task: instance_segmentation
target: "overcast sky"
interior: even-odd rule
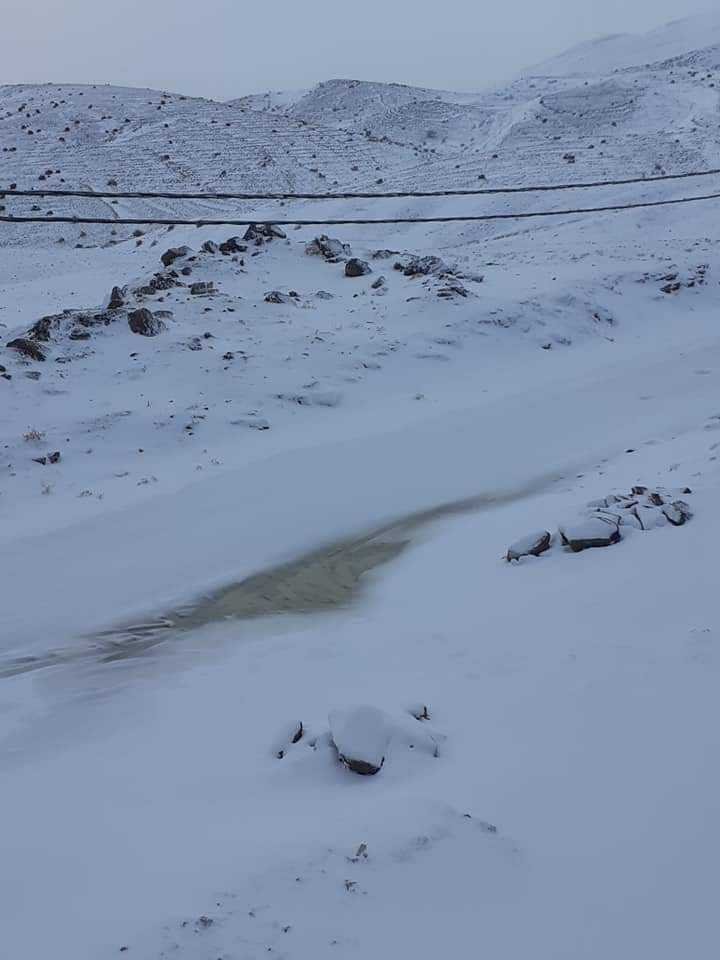
[[[104,82],[152,87],[225,99],[268,89],[297,89],[334,77],[371,79],[470,91],[508,78],[520,69],[579,42],[602,34],[648,30],[674,18],[713,8],[709,0],[431,0],[149,0],[0,0],[2,19],[0,27],[0,84],[28,82]]]

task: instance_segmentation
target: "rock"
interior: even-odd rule
[[[546,531],[542,531],[523,538],[511,545],[506,554],[506,559],[508,562],[520,560],[521,557],[530,556],[538,557],[543,553],[550,549],[552,541],[552,536],[550,532]]]
[[[186,276],[190,276],[192,273],[192,269],[189,265],[184,267],[180,270],[181,275]]]
[[[206,253],[212,254],[216,254],[220,252],[220,246],[213,241],[209,240],[202,244],[201,250]]]
[[[378,249],[373,252],[371,256],[373,260],[382,259],[389,259],[394,256],[398,255],[398,251],[395,251],[387,249]]]
[[[37,361],[46,361],[46,355],[42,348],[35,341],[25,338],[16,338],[7,344],[7,348],[16,350],[22,355],[30,359]]]
[[[271,426],[269,421],[265,418],[261,417],[246,416],[230,421],[231,425],[236,426],[242,426],[260,431],[265,431],[269,430]]]
[[[168,267],[178,259],[188,256],[192,251],[190,247],[186,246],[182,246],[177,248],[171,248],[168,250],[161,256],[161,260],[164,266]]]
[[[377,290],[385,286],[386,280],[384,276],[379,276],[371,285],[371,289]]]
[[[345,276],[352,278],[360,277],[371,273],[372,269],[367,262],[353,257],[352,259],[348,260],[345,266]]]
[[[69,339],[73,341],[78,341],[89,340],[91,336],[90,332],[86,329],[82,327],[77,327],[72,330],[69,335]]]
[[[669,523],[676,527],[684,525],[693,515],[689,505],[683,501],[678,500],[668,504],[663,504],[662,511]]]
[[[409,262],[401,267],[405,276],[419,276],[451,274],[453,272],[446,262],[440,258],[435,256],[426,256],[424,257],[412,257]]]
[[[229,255],[239,253],[247,252],[247,246],[240,242],[240,237],[232,237],[219,245],[219,252],[224,255]]]
[[[273,304],[291,304],[296,305],[296,300],[290,293],[286,294],[280,291],[275,290],[267,293],[264,298],[265,302]]]
[[[286,233],[281,229],[273,224],[251,224],[248,228],[243,238],[246,241],[262,242],[266,240],[271,240],[275,238],[286,239]]]
[[[599,547],[606,547],[618,543],[622,538],[618,522],[612,518],[591,517],[572,526],[565,527],[560,529],[560,534],[563,544],[569,547],[574,552],[580,552],[584,550]]]
[[[334,299],[334,295],[324,290],[319,290],[321,291],[317,291],[315,295],[317,299],[326,300],[330,300]]]
[[[339,760],[352,772],[362,775],[376,775],[383,766],[391,732],[386,715],[376,708],[369,706],[358,706],[351,708],[332,711],[329,717],[331,739],[337,751]]]
[[[196,296],[206,296],[215,293],[215,289],[214,282],[196,282],[191,285],[190,290],[191,295]]]
[[[51,330],[59,328],[64,316],[63,314],[46,316],[35,322],[29,329],[27,335],[30,339],[42,342],[49,342],[51,339]]]
[[[469,291],[465,288],[463,284],[458,281],[453,282],[445,285],[437,291],[437,297],[445,299],[451,299],[459,296],[465,298],[469,297]]]
[[[122,308],[125,304],[125,289],[117,286],[114,286],[111,292],[108,308],[110,310],[117,310]]]
[[[142,308],[130,313],[128,317],[128,324],[132,332],[139,335],[149,337],[156,336],[163,331],[166,327],[165,323],[160,319],[154,316],[152,312],[146,308]]]
[[[345,257],[351,256],[351,247],[337,239],[330,238],[325,235],[321,235],[308,243],[305,248],[306,255],[323,256],[327,261],[336,262]]]

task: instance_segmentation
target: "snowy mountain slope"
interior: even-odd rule
[[[617,34],[589,41],[525,70],[525,76],[562,76],[592,74],[608,74],[618,70],[650,64],[684,56],[694,51],[720,44],[720,14],[715,12],[678,19],[645,34]]]
[[[718,619],[713,600],[718,514],[718,201],[691,205],[521,222],[336,226],[327,257],[311,244],[322,229],[302,228],[267,241],[228,227],[149,229],[0,226],[0,822],[0,912],[4,948],[14,960],[98,960],[124,953],[139,960],[280,957],[432,958],[486,953],[501,960],[712,955],[719,785],[710,757],[717,752]],[[147,90],[48,86],[0,87],[0,184],[247,190],[424,189],[600,179],[719,167],[718,92],[710,23],[696,49],[639,37],[637,66],[590,75],[526,76],[504,89],[476,95],[334,80],[298,94],[270,94],[222,104]],[[241,204],[192,201],[39,201],[40,211],[259,217],[448,216],[668,199],[720,190],[720,177],[533,196]],[[624,527],[620,544],[577,554],[563,548],[556,532],[586,518],[589,504],[640,485],[689,502],[693,517],[684,526]],[[382,711],[391,734],[379,774],[361,778],[342,765],[330,740],[331,712],[366,705]],[[503,559],[511,542],[543,528],[556,536],[550,552],[512,565]],[[19,337],[46,358],[34,360],[8,344]],[[372,272],[346,276],[350,256],[367,262]],[[0,202],[16,214],[34,205],[8,196]],[[163,253],[188,246],[168,264]]]

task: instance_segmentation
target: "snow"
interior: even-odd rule
[[[44,364],[0,350],[2,408],[0,668],[0,896],[4,949],[13,960],[138,958],[379,957],[485,954],[498,958],[705,957],[713,950],[718,788],[718,620],[715,603],[720,438],[717,207],[710,204],[522,223],[333,228],[332,235],[374,270],[359,279],[305,249],[323,231],[306,228],[229,256],[201,248],[234,232],[213,228],[111,234],[7,225],[0,234],[0,329],[3,345],[48,313],[100,311],[114,286],[129,287],[130,306],[172,312],[155,338],[133,335],[123,312],[76,341],[77,314],[64,314],[52,330]],[[506,90],[468,96],[335,80],[315,91],[222,104],[110,87],[0,88],[1,145],[0,184],[30,182],[51,164],[69,184],[201,187],[392,187],[522,183],[716,166],[718,89],[707,75],[656,63],[670,48],[653,38],[636,39],[638,69],[583,81],[568,74],[521,79]],[[688,523],[645,532],[624,525],[620,544],[574,554],[560,546],[509,565],[507,547],[521,532],[582,523],[640,485],[691,505]],[[273,205],[162,203],[170,214],[278,216],[443,214],[468,210],[467,201]],[[583,192],[587,204],[682,196],[705,187],[692,182]],[[458,271],[469,296],[440,297],[448,278],[393,269],[413,257],[438,257]],[[136,295],[162,267],[161,254],[183,244],[195,251],[175,263],[182,286]],[[359,777],[338,762],[338,751],[385,761],[378,776]],[[83,110],[132,121],[117,135],[98,118],[57,146]],[[512,209],[565,208],[578,198],[550,195],[513,198]],[[472,209],[507,211],[511,200],[486,197]],[[111,209],[141,215],[152,206],[121,201]],[[191,283],[214,283],[216,293],[193,297]],[[41,131],[28,136],[27,101]],[[59,449],[57,464],[34,462]],[[274,289],[288,302],[265,302]]]

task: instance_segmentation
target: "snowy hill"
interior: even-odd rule
[[[311,960],[490,955],[495,960],[712,956],[720,788],[711,757],[718,753],[719,620],[714,600],[719,534],[720,200],[592,214],[566,211],[720,193],[720,176],[573,191],[451,198],[261,202],[120,199],[120,190],[341,192],[512,186],[651,176],[720,167],[720,20],[709,15],[636,37],[613,37],[563,55],[498,90],[471,94],[344,80],[222,103],[145,89],[51,85],[0,86],[0,186],[110,190],[108,198],[76,200],[0,197],[5,213],[265,220],[446,217],[548,211],[548,219],[254,228],[0,224],[0,820],[2,945],[13,960],[288,958]]]
[[[692,52],[720,44],[720,13],[716,12],[679,19],[642,35],[622,34],[607,36],[581,44],[574,48],[528,69],[524,74],[531,76],[560,76],[591,74],[607,74],[618,70],[660,62],[685,55]]]

